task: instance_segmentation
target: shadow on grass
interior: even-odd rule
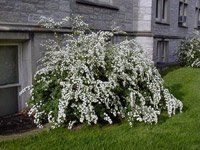
[[[184,104],[184,99],[185,93],[180,89],[182,89],[182,85],[180,84],[173,84],[175,85],[167,86],[165,87],[168,88],[171,93],[178,99],[182,101]],[[184,105],[183,109],[183,113],[184,112],[188,109],[187,106]]]
[[[163,77],[169,73],[174,71],[182,67],[178,65],[176,66],[174,66],[166,69],[160,70],[159,71],[162,77]]]
[[[180,100],[184,103],[184,96],[185,96],[184,92],[181,91],[182,87],[182,85],[180,84],[173,84],[175,85],[167,86],[166,85],[167,90],[168,88],[171,94],[172,93],[176,98]],[[161,124],[165,122],[166,122],[167,119],[170,119],[169,114],[168,116],[167,111],[163,111],[159,117],[159,124]],[[184,105],[182,112],[186,112],[188,108],[188,107]],[[180,113],[179,109],[177,109],[176,112],[176,114]]]
[[[174,85],[166,86],[167,90],[168,88],[171,94],[172,93],[176,98],[181,100],[184,99],[185,94],[184,93],[181,89],[182,89],[182,85],[180,84],[172,84]]]

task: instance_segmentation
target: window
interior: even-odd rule
[[[195,13],[196,17],[195,22],[195,28],[200,29],[200,0],[196,0],[196,4]]]
[[[167,62],[168,60],[168,43],[170,42],[163,40],[159,41],[157,41],[157,62]]]
[[[187,0],[180,0],[179,5],[179,12],[178,25],[181,26],[187,26],[187,9],[188,3],[187,5]]]
[[[0,116],[8,115],[9,114],[16,113],[18,110],[18,94],[20,86],[20,75],[19,77],[20,71],[20,57],[19,59],[20,54],[20,50],[19,45],[15,44],[11,44],[9,45],[5,44],[1,44],[0,47]]]
[[[169,19],[169,0],[156,0],[156,21],[159,22],[164,23],[168,23]]]

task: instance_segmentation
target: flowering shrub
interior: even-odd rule
[[[162,79],[158,71],[154,66],[152,61],[143,56],[143,52],[140,46],[133,40],[126,40],[118,44],[113,44],[108,40],[113,37],[113,33],[100,31],[95,33],[89,30],[87,24],[80,20],[80,17],[75,17],[73,24],[73,35],[66,35],[62,39],[56,35],[55,40],[48,40],[44,45],[47,51],[44,57],[40,60],[41,64],[34,77],[35,83],[31,89],[31,98],[29,102],[30,110],[29,114],[34,115],[36,124],[41,127],[44,120],[48,120],[54,127],[58,127],[67,125],[70,130],[75,123],[97,124],[99,122],[106,121],[111,124],[117,119],[125,118],[129,121],[131,126],[134,120],[139,121],[143,121],[149,123],[158,122],[158,117],[162,110],[167,110],[170,117],[179,108],[181,112],[183,106],[182,102],[178,100],[164,88]],[[52,28],[63,23],[57,23],[44,17],[42,21],[45,27]],[[68,19],[63,20],[67,21]]]
[[[196,33],[194,36],[183,41],[182,42],[182,43],[179,49],[177,55],[178,53],[178,61],[179,61],[181,65],[186,66],[196,67],[200,67],[200,37],[199,33]]]

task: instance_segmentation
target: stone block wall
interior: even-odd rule
[[[110,2],[110,5],[115,7],[119,9],[111,9],[103,7],[93,6],[82,3],[77,3],[76,0],[72,1],[71,2],[71,13],[74,15],[78,15],[76,14],[83,16],[85,20],[90,26],[91,28],[96,29],[106,30],[110,30],[112,24],[116,23],[116,25],[121,26],[122,29],[126,31],[132,31],[133,29],[133,22],[135,21],[133,18],[133,1],[131,0],[113,0],[111,4]],[[101,2],[96,3],[99,4],[101,4]]]
[[[195,26],[195,12],[196,0],[188,0],[187,15],[187,26],[185,27],[179,27],[178,24],[179,5],[179,0],[170,0],[169,3],[170,7],[169,16],[169,24],[162,24],[156,23],[155,17],[156,9],[156,0],[153,0],[153,5],[152,10],[154,10],[152,13],[152,32],[156,35],[174,36],[178,36],[183,37],[190,35],[194,30]]]
[[[70,0],[0,0],[0,23],[11,23],[30,24],[37,24],[38,21],[40,16],[44,16],[53,17],[57,19],[61,18],[65,16],[69,16],[70,14]]]
[[[153,54],[152,33],[151,35],[152,25],[151,17],[152,9],[152,0],[141,0],[137,1],[133,0],[73,0],[0,0],[0,33],[6,31],[14,36],[18,33],[24,32],[31,35],[29,40],[31,41],[32,56],[33,72],[34,73],[36,67],[36,63],[38,59],[42,56],[42,52],[41,48],[40,43],[49,37],[50,33],[42,29],[37,26],[40,16],[52,17],[56,20],[59,20],[64,17],[69,16],[75,15],[79,15],[83,16],[85,21],[89,24],[92,29],[103,30],[110,30],[112,25],[116,22],[116,25],[120,26],[122,30],[127,31],[129,38],[134,38],[141,44],[145,51],[148,56],[152,59]],[[118,42],[127,37],[124,36],[119,36],[114,39]],[[2,34],[5,36],[0,39],[5,39],[9,40],[8,34]],[[87,1],[92,2],[98,5],[88,5]],[[102,3],[104,7],[100,7]],[[83,3],[78,3],[81,1]],[[70,27],[70,24],[67,25]]]
[[[186,27],[182,27],[178,26],[179,6],[179,0],[170,0],[169,3],[169,23],[167,24],[157,23],[155,18],[156,14],[156,0],[151,0],[153,1],[152,12],[152,31],[154,35],[154,59],[156,56],[156,41],[164,39],[169,41],[169,49],[168,56],[169,56],[168,60],[169,62],[173,62],[176,61],[176,56],[175,54],[180,44],[181,40],[189,36],[196,30],[195,27],[195,12],[196,0],[188,0],[187,13],[187,25]]]
[[[152,1],[150,0],[141,0],[137,1],[132,1],[134,2],[133,9],[134,10],[133,17],[135,21],[133,23],[133,30],[136,31],[143,31],[141,32],[147,31],[151,31],[151,23],[152,23],[151,21],[152,17],[151,19],[152,11]]]

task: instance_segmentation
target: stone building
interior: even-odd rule
[[[0,116],[14,113],[25,107],[25,103],[28,98],[28,95],[18,96],[18,92],[25,87],[32,84],[33,73],[36,71],[37,61],[44,53],[40,44],[48,38],[52,36],[53,31],[40,28],[37,23],[40,16],[52,17],[58,20],[64,17],[78,14],[83,16],[85,20],[90,26],[90,28],[100,30],[110,30],[110,27],[114,22],[127,32],[128,38],[135,38],[142,46],[147,56],[148,57],[156,62],[171,62],[175,61],[174,53],[183,38],[187,37],[196,29],[200,28],[200,19],[199,15],[200,11],[200,5],[199,0],[0,0]],[[118,42],[126,38],[125,35],[117,34],[113,40],[113,42]],[[65,28],[59,31],[63,33],[70,33],[71,24],[69,23]]]

